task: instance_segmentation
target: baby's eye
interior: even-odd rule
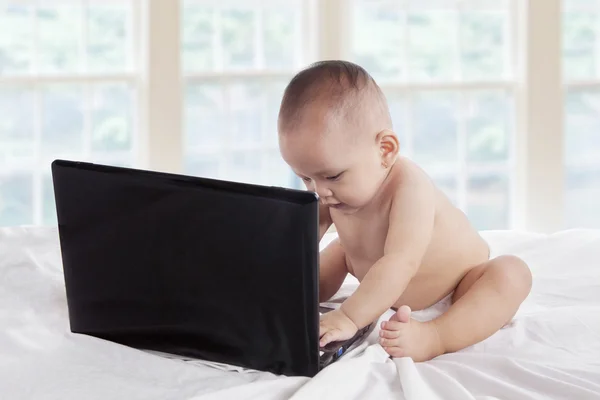
[[[311,178],[305,177],[301,179],[303,179],[303,181],[308,182],[312,181],[311,180]]]
[[[334,181],[340,178],[343,173],[344,172],[340,173],[334,176],[327,177],[326,179],[332,181]]]

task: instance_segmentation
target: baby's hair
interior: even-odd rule
[[[355,108],[360,107],[368,107],[368,112],[383,112],[383,119],[387,121],[384,128],[391,128],[391,121],[385,97],[373,78],[363,67],[351,62],[340,60],[328,60],[314,63],[301,71],[294,76],[285,89],[279,111],[278,124],[280,133],[291,130],[303,121],[304,113],[308,106],[316,102],[337,117],[348,118],[357,117],[361,110]]]

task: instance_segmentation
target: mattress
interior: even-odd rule
[[[276,376],[270,373],[237,369],[221,365],[179,359],[134,349],[92,337],[70,333],[56,228],[19,227],[0,229],[0,398],[13,400],[28,399],[146,399],[366,399],[600,399],[600,231],[572,230],[546,235],[512,231],[490,231],[482,233],[492,247],[494,254],[515,254],[525,259],[532,269],[534,279],[532,291],[510,324],[482,342],[456,353],[443,355],[427,362],[416,363],[406,358],[390,359],[377,342],[377,328],[365,343],[312,378]],[[340,299],[352,293],[358,282],[348,278],[336,298]],[[435,317],[436,309],[422,311],[426,318]],[[335,238],[329,233],[322,245]],[[391,310],[382,319],[390,318]]]

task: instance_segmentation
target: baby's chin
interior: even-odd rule
[[[346,214],[352,214],[358,211],[361,207],[358,207],[344,203],[338,203],[340,204],[333,205],[329,205],[330,210],[334,210],[341,213]]]
[[[330,210],[335,210],[345,214],[353,214],[363,209],[369,205],[374,200],[374,196],[370,197],[347,199],[338,199],[338,204],[330,206]]]

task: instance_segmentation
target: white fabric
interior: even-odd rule
[[[109,399],[113,400],[192,399],[196,400],[234,398],[239,399],[415,399],[600,399],[600,231],[567,231],[548,236],[516,232],[484,232],[496,254],[512,253],[523,257],[531,266],[534,277],[533,290],[512,323],[483,342],[455,354],[447,354],[425,363],[415,363],[408,359],[390,359],[377,343],[378,329],[359,349],[322,371],[314,378],[276,376],[268,373],[226,371],[197,362],[191,363],[133,349],[91,337],[70,333],[56,230],[49,228],[0,228],[0,398],[13,400],[30,399]],[[357,285],[353,279],[348,279],[338,296],[348,295]],[[431,318],[443,311],[435,308],[420,314],[424,318]],[[334,237],[329,235],[323,245]]]

